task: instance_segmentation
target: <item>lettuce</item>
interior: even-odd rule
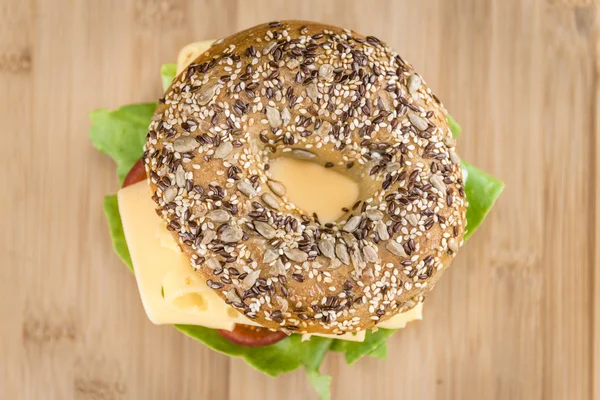
[[[345,359],[349,365],[353,364],[363,357],[372,354],[374,351],[376,356],[378,348],[386,342],[388,338],[392,336],[397,330],[391,329],[384,329],[380,328],[375,332],[367,331],[363,342],[354,342],[335,339],[330,350],[344,353]]]
[[[176,76],[177,64],[164,64],[161,68],[161,78],[163,90],[167,90]]]
[[[174,325],[177,329],[192,338],[200,341],[212,349],[226,355],[241,357],[251,366],[261,372],[273,377],[292,371],[300,367],[305,367],[311,370],[316,370],[320,365],[331,344],[332,339],[313,336],[310,340],[301,342],[301,335],[292,335],[285,339],[272,345],[256,348],[241,346],[232,343],[223,338],[216,330],[199,326],[187,325]]]
[[[320,373],[319,370],[326,353],[330,350],[343,353],[348,364],[353,364],[366,355],[378,358],[387,358],[386,342],[396,330],[379,329],[375,332],[368,331],[364,342],[353,342],[315,337],[303,342],[300,335],[293,335],[275,344],[259,348],[252,348],[236,345],[224,339],[214,330],[204,327],[188,325],[175,325],[176,328],[191,338],[200,341],[212,349],[223,354],[244,359],[250,366],[272,377],[300,368],[304,368],[311,384],[322,399],[326,400],[330,399],[330,389],[331,377]],[[149,103],[125,106],[113,111],[102,109],[94,111],[90,114],[91,126],[89,137],[93,145],[100,151],[110,156],[116,163],[118,180],[122,182],[128,171],[141,156],[145,138],[156,104]],[[462,162],[467,174],[465,190],[469,204],[467,211],[468,226],[465,238],[471,235],[483,221],[503,189],[502,182],[466,162]],[[104,198],[104,212],[107,218],[115,252],[133,273],[133,267],[125,239],[116,195],[109,195]],[[168,87],[176,75],[176,64],[166,64],[161,69],[163,87]],[[454,136],[458,137],[461,127],[448,115],[448,121]]]
[[[462,159],[461,164],[465,172],[466,179],[465,186],[465,193],[469,204],[467,210],[467,225],[464,237],[466,241],[473,233],[481,224],[504,189],[504,183],[496,178],[477,168]],[[449,115],[447,115],[448,122],[453,136],[458,139],[461,132],[461,126]]]
[[[387,343],[383,342],[374,350],[368,354],[371,358],[372,357],[385,360],[386,359],[388,354]]]
[[[121,219],[118,207],[117,195],[108,195],[104,197],[103,207],[105,215],[107,219],[109,227],[109,231],[112,239],[113,247],[114,251],[125,264],[132,273],[134,273],[133,266],[128,247],[126,242]]]
[[[128,105],[112,111],[103,108],[90,112],[91,126],[89,137],[94,147],[100,151],[110,156],[117,164],[117,175],[120,183],[122,183],[126,175],[135,162],[141,157],[149,124],[156,107],[155,103]]]
[[[462,129],[459,124],[455,121],[453,117],[448,114],[447,115],[447,121],[449,125],[451,131],[454,138],[458,139],[462,130]]]
[[[466,216],[467,222],[466,231],[464,237],[466,241],[481,224],[502,192],[504,188],[503,182],[463,160],[461,162],[462,166],[466,172],[465,193],[469,204],[468,205]]]

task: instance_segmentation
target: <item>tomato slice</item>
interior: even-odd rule
[[[125,178],[122,187],[126,187],[142,181],[148,178],[147,177],[145,169],[142,158],[140,158],[133,166],[128,173]]]
[[[260,347],[276,343],[284,339],[287,335],[282,332],[274,332],[265,328],[246,325],[236,324],[233,331],[221,330],[217,330],[220,335],[230,342],[243,346],[252,347]],[[145,168],[141,157],[133,166],[125,177],[122,187],[126,187],[147,179]]]
[[[283,332],[275,332],[265,328],[239,324],[236,324],[233,331],[221,330],[217,330],[220,335],[227,340],[235,344],[250,347],[258,347],[270,345],[279,342],[288,336]]]

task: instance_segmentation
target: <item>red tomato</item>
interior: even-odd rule
[[[142,181],[146,179],[147,177],[145,169],[142,158],[140,158],[133,166],[128,173],[125,178],[122,187],[126,187]]]
[[[266,328],[236,324],[233,331],[221,330],[217,330],[220,335],[230,342],[243,346],[252,347],[258,347],[270,345],[279,342],[288,336],[282,332],[275,332],[271,331]]]

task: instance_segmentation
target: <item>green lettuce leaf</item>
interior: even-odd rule
[[[363,342],[353,342],[335,339],[331,347],[331,350],[344,353],[347,364],[353,364],[363,357],[375,351],[380,346],[386,342],[388,338],[392,336],[397,330],[391,329],[384,329],[380,328],[375,332],[367,331]]]
[[[155,103],[128,105],[112,111],[103,108],[90,112],[91,126],[89,137],[94,147],[111,157],[117,163],[117,174],[120,184],[134,164],[142,155],[145,139],[152,116],[156,107]]]
[[[449,126],[454,138],[458,139],[462,130],[460,126],[453,117],[448,114],[447,115],[447,119]]]
[[[302,342],[301,335],[294,334],[283,340],[272,345],[256,348],[241,346],[232,343],[223,338],[216,330],[199,326],[187,325],[175,325],[176,328],[190,337],[200,341],[215,351],[231,356],[241,357],[252,367],[272,377],[303,367],[314,371],[318,369],[330,346],[332,339],[313,336],[310,340]]]
[[[496,178],[475,167],[462,159],[461,164],[466,177],[465,188],[465,193],[469,204],[467,210],[467,224],[466,231],[464,236],[465,240],[469,238],[481,224],[504,189],[504,183]],[[461,128],[451,116],[447,114],[447,119],[454,138],[458,138],[461,132]]]
[[[496,178],[477,168],[462,159],[461,163],[463,168],[466,172],[465,193],[469,204],[468,205],[466,216],[467,222],[466,231],[464,237],[466,241],[481,224],[504,189],[504,183]]]
[[[320,400],[330,400],[331,396],[331,382],[332,378],[328,375],[323,375],[317,370],[306,369],[306,372],[312,387],[313,387],[319,396]]]
[[[387,343],[383,342],[382,344],[370,353],[369,352],[368,356],[384,360],[387,359],[388,353]]]
[[[110,234],[112,239],[113,247],[114,251],[121,259],[132,273],[134,272],[131,258],[125,238],[121,219],[118,207],[118,200],[116,195],[105,196],[103,206],[105,215],[108,222]]]
[[[171,83],[173,81],[177,74],[176,75],[177,64],[171,63],[167,64],[163,64],[161,68],[161,77],[163,90],[167,90]]]

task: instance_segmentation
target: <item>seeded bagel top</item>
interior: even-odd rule
[[[194,268],[212,289],[236,309],[265,327],[286,332],[339,334],[363,330],[415,306],[439,278],[462,244],[465,225],[466,202],[460,163],[442,104],[408,63],[377,38],[332,26],[300,21],[283,21],[259,25],[219,41],[182,71],[160,101],[147,136],[144,160],[158,214],[162,217]],[[287,201],[285,184],[270,179],[268,168],[270,160],[283,156],[307,159],[332,168],[360,182],[360,199],[339,221],[325,224]]]

